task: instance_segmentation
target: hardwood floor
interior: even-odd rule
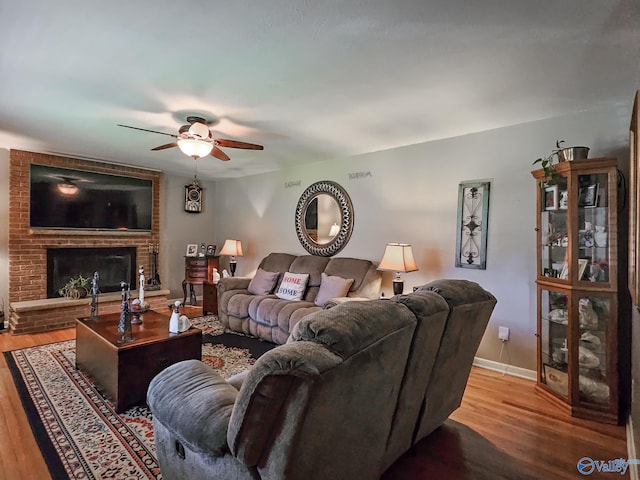
[[[627,459],[625,427],[606,425],[573,418],[560,411],[534,390],[534,384],[529,381],[474,367],[461,406],[446,423],[417,445],[414,450],[397,461],[383,476],[383,480],[408,479],[487,480],[503,479],[630,478],[628,471],[624,476],[617,473],[594,473],[585,477],[578,473],[576,466],[579,459],[589,457],[595,460]],[[0,362],[0,480],[39,479],[51,479],[32,434],[3,355]],[[14,336],[7,333],[0,334],[0,350],[6,351],[75,338],[75,329],[69,329],[39,334]],[[202,314],[197,307],[188,307],[185,313],[191,317]]]

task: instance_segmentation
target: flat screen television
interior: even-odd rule
[[[125,231],[152,231],[153,180],[40,165],[30,164],[30,227],[34,229],[59,229]]]

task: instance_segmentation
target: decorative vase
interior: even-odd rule
[[[594,240],[597,247],[607,247],[608,237],[607,239],[608,235],[605,230],[605,226],[597,226],[595,227],[596,231],[594,234]]]

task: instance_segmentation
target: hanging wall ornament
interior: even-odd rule
[[[192,213],[201,213],[203,205],[203,192],[197,180],[197,159],[195,163],[195,168],[194,179],[190,184],[185,186],[185,211]]]
[[[490,182],[469,182],[459,184],[456,250],[456,267],[482,269],[486,269],[487,230],[488,224],[489,194]]]

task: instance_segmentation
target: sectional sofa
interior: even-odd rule
[[[460,404],[475,354],[496,302],[495,297],[475,283],[463,280],[441,280],[425,285],[413,293],[394,297],[388,300],[352,301],[312,313],[296,323],[287,342],[265,353],[245,375],[227,381],[202,362],[195,360],[178,363],[161,372],[150,384],[147,401],[153,414],[155,440],[160,467],[164,479],[241,479],[324,480],[328,479],[375,480],[397,459],[444,422]]]
[[[374,299],[379,296],[381,284],[381,274],[370,260],[341,257],[325,257],[310,255],[297,256],[285,253],[271,253],[260,262],[256,275],[252,278],[230,277],[221,279],[218,285],[218,311],[219,319],[224,326],[231,330],[248,334],[279,344],[285,343],[296,323],[304,316],[347,300]],[[295,293],[299,294],[297,299],[293,299]]]

